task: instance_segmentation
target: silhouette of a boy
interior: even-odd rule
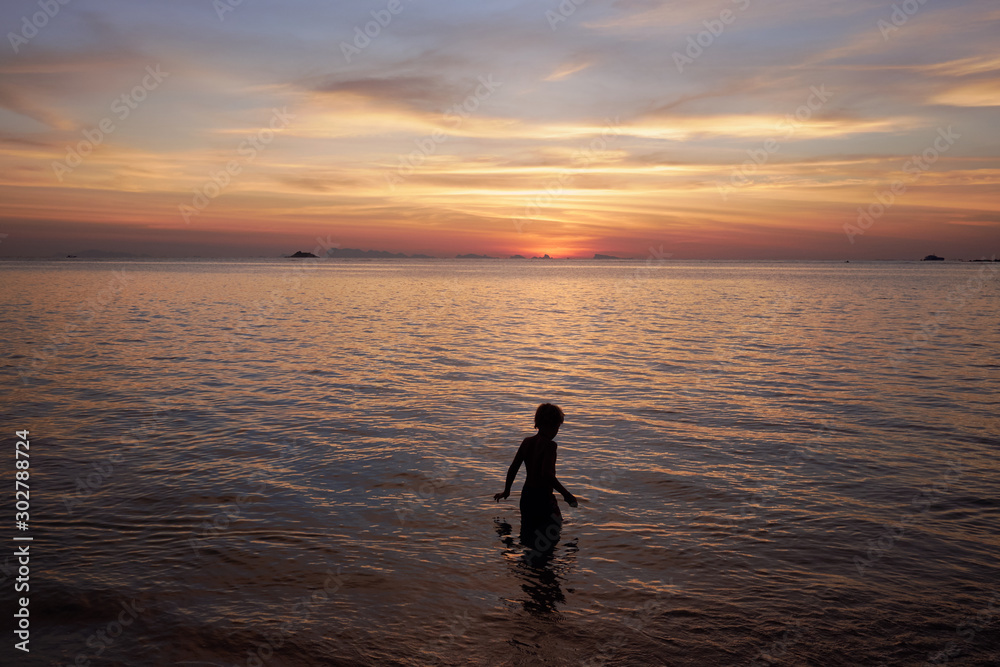
[[[493,496],[497,501],[508,498],[512,485],[523,461],[526,468],[526,477],[520,498],[520,509],[523,535],[530,535],[533,529],[540,529],[553,524],[561,524],[563,518],[552,490],[558,491],[570,507],[577,507],[577,499],[556,479],[555,468],[558,444],[553,440],[564,420],[564,413],[558,406],[548,403],[538,405],[533,421],[539,433],[523,440],[507,472],[505,490]]]

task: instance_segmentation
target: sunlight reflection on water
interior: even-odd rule
[[[273,651],[273,664],[597,664],[745,664],[766,654],[787,664],[914,664],[958,640],[955,627],[989,603],[997,580],[997,279],[977,265],[675,262],[654,266],[625,262],[336,261],[296,267],[285,259],[239,262],[4,262],[4,282],[5,386],[16,427],[33,431],[36,544],[47,560],[31,599],[40,620],[37,652],[62,663],[93,651],[85,642],[130,599],[147,610],[102,656],[130,664],[247,664],[248,656]],[[559,436],[559,478],[582,502],[570,510],[551,563],[532,568],[517,540],[516,494],[498,506],[492,500],[537,402],[562,404],[568,419]],[[950,664],[979,664],[1000,652],[995,633],[980,632]]]

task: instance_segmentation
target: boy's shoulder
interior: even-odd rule
[[[535,434],[524,438],[521,444],[522,447],[543,446],[550,446],[554,448],[557,444],[555,441],[544,438],[539,434]]]

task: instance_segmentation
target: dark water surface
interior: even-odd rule
[[[31,542],[31,654],[12,650],[11,616],[5,611],[3,665],[186,665],[845,665],[1000,664],[999,493],[1000,265],[945,263],[518,262],[514,261],[199,261],[89,262],[1,262],[6,468],[13,479],[15,430],[30,429]],[[566,522],[550,561],[528,561],[518,540],[520,475],[511,500],[492,502],[520,439],[530,434],[533,407],[544,400],[561,404],[568,418],[559,435],[559,478],[581,501],[577,509],[561,505]],[[3,609],[13,610],[12,547],[4,549]]]

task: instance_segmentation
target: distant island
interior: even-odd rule
[[[593,259],[598,260],[615,260],[620,258],[616,256],[595,253]]]
[[[933,254],[931,254],[924,257],[922,261],[944,261],[944,258]]]
[[[326,251],[326,257],[333,258],[407,258],[408,256],[402,253],[396,253],[380,250],[365,250],[349,248],[331,248]]]
[[[138,254],[127,252],[116,251],[100,249],[85,249],[87,250],[78,251],[66,255],[67,258],[110,258],[114,259],[137,258],[152,258],[147,254]]]
[[[404,253],[396,253],[383,250],[364,250],[353,248],[329,248],[325,254],[326,258],[368,258],[391,259],[437,259],[431,255],[419,254],[408,255]],[[494,260],[502,258],[485,254],[467,253],[455,255],[456,259]],[[291,258],[318,258],[314,253],[302,251],[298,251],[293,254],[284,257]],[[616,257],[597,254],[594,259],[619,259]],[[510,259],[527,259],[524,255],[516,254],[510,256]],[[554,259],[546,254],[541,257],[532,257],[529,259]]]
[[[435,257],[429,255],[419,254],[408,255],[403,253],[397,253],[381,250],[364,250],[353,248],[329,248],[323,256],[327,258],[399,258],[434,259]],[[318,256],[309,252],[298,251],[292,255],[286,256],[292,258],[318,258]]]

